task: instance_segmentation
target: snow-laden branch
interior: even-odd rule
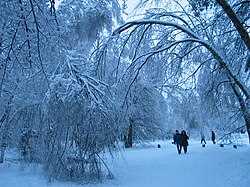
[[[176,23],[158,20],[139,20],[135,21],[131,21],[126,23],[119,27],[113,32],[113,36],[121,33],[134,26],[139,25],[148,25],[146,24],[155,25],[160,25],[168,27],[172,27],[177,29],[181,31],[191,37],[190,39],[191,41],[193,37],[194,42],[200,43],[203,46],[208,50],[217,61],[221,67],[225,69],[225,71],[227,74],[235,83],[240,89],[243,93],[245,95],[246,99],[250,98],[250,94],[248,89],[244,84],[240,82],[237,78],[232,72],[225,61],[216,48],[215,48],[208,42],[199,37],[196,33],[185,27]],[[182,40],[178,41],[181,42],[181,41]]]
[[[134,62],[146,56],[152,56],[159,53],[166,51],[175,46],[182,43],[191,42],[195,42],[200,43],[200,41],[199,40],[190,38],[191,39],[185,39],[178,41],[174,42],[171,44],[163,48],[161,48],[157,50],[151,51],[147,53],[143,54],[135,59],[134,59],[133,63]]]
[[[137,21],[132,21],[128,22],[121,26],[116,29],[113,33],[113,35],[115,35],[119,34],[133,26],[138,25],[152,24],[153,25],[161,25],[165,26],[174,27],[182,31],[192,37],[196,39],[200,39],[200,37],[195,34],[197,33],[195,33],[189,29],[184,27],[181,25],[171,22],[156,20],[139,20]]]
[[[102,97],[106,96],[104,95],[106,94],[102,91],[102,87],[106,87],[106,89],[109,85],[104,82],[100,80],[98,80],[88,75],[81,73],[78,69],[76,65],[70,63],[71,58],[72,59],[69,55],[68,57],[66,63],[70,73],[70,77],[72,81],[76,83],[83,88],[86,88],[87,93],[96,104],[101,104],[103,101]]]
[[[250,37],[248,31],[244,27],[240,20],[240,19],[229,4],[226,0],[216,0],[217,3],[220,4],[220,5],[229,18],[232,22],[234,26],[237,30],[241,38],[245,44],[248,49],[249,52],[250,50]]]

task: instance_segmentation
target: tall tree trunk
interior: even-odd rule
[[[1,135],[0,140],[0,163],[3,163],[4,161],[5,151],[8,143],[9,135],[9,118],[11,109],[12,99],[13,101],[13,96],[12,96],[9,101],[7,106],[5,110],[5,112],[1,120],[0,121],[1,125],[0,132]]]
[[[133,135],[132,137],[133,133],[132,124],[131,122],[128,129],[128,145],[131,149],[133,142]]]
[[[245,125],[247,130],[249,142],[250,145],[250,110],[246,102],[242,96],[242,95],[239,88],[238,88],[236,84],[232,82],[231,85],[232,88],[238,100],[240,107],[241,112],[242,112],[245,123]]]
[[[245,121],[246,125],[247,133],[248,133],[249,143],[250,145],[250,113],[248,113],[248,114],[244,116]]]
[[[131,119],[129,119],[129,126],[127,132],[126,136],[125,134],[124,136],[125,148],[131,148],[133,143],[133,127],[132,123],[133,125],[133,120]]]
[[[8,134],[9,128],[8,129],[9,124],[8,115],[7,113],[7,118],[2,125],[1,141],[0,148],[0,163],[3,163],[4,161],[5,150],[6,150],[8,140],[9,136],[8,138],[9,132]]]

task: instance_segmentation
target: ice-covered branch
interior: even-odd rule
[[[236,84],[241,90],[247,99],[248,97],[249,99],[250,95],[248,88],[243,84],[237,78],[232,72],[225,61],[220,54],[216,48],[215,48],[208,42],[199,37],[198,35],[189,29],[184,27],[181,25],[171,22],[155,20],[139,20],[137,21],[133,21],[126,23],[123,25],[117,28],[113,33],[113,35],[116,35],[121,33],[134,26],[139,25],[145,25],[149,24],[154,25],[160,25],[168,27],[172,27],[176,28],[186,34],[195,42],[199,43],[207,49],[217,61],[220,65],[221,67],[225,69],[228,76],[232,78]]]

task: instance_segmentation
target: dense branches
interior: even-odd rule
[[[185,64],[193,64],[186,69],[179,69],[183,77],[178,82],[183,83],[183,79],[188,84],[190,79],[202,73],[202,68],[214,66],[214,67],[210,74],[215,74],[216,71],[225,79],[224,84],[229,83],[226,89],[230,89],[234,92],[245,120],[247,129],[249,129],[249,113],[248,102],[250,97],[247,77],[247,73],[244,73],[244,65],[246,64],[248,56],[247,42],[246,37],[243,37],[244,34],[249,37],[247,31],[243,28],[243,24],[240,23],[241,29],[238,26],[236,31],[227,32],[227,30],[232,30],[231,26],[227,24],[231,21],[225,20],[225,17],[221,11],[218,19],[216,11],[213,16],[208,17],[203,14],[197,14],[197,19],[191,12],[185,11],[185,8],[178,4],[183,11],[179,11],[173,12],[169,11],[155,10],[149,13],[144,20],[132,21],[124,24],[116,29],[113,34],[114,35],[120,34],[121,35],[125,32],[130,32],[131,28],[138,27],[142,28],[146,26],[150,27],[148,34],[154,42],[149,48],[149,52],[138,55],[132,63],[133,65],[137,61],[138,66],[135,73],[136,75],[131,84],[133,84],[138,76],[142,67],[149,63],[149,58],[153,59],[158,57],[158,61],[166,60],[172,62],[176,62],[177,59],[181,59],[180,65],[179,67],[185,66]],[[224,10],[226,15],[232,20],[232,17],[237,18],[236,14],[229,16],[229,12]],[[237,43],[238,39],[238,35],[240,35],[245,46],[241,43]],[[198,6],[213,9],[213,6],[210,7],[202,3]],[[195,14],[199,11],[201,12],[205,9],[198,9],[194,6]],[[206,58],[201,62],[196,58],[200,56],[203,60],[204,56]],[[222,31],[220,27],[222,25],[227,29]],[[232,44],[236,47],[237,51],[233,51]],[[224,35],[213,35],[218,32]],[[209,21],[205,21],[203,17],[207,17]],[[236,74],[236,71],[243,73],[241,74]],[[211,77],[212,81],[218,81]],[[161,43],[162,39],[166,43]],[[223,20],[219,18],[223,16]],[[244,29],[244,33],[240,31]],[[194,72],[191,76],[190,72]],[[240,52],[242,56],[239,55]]]

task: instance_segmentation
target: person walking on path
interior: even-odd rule
[[[173,136],[173,144],[176,144],[177,136],[177,135],[179,132],[180,131],[176,130]]]
[[[187,153],[188,141],[189,138],[188,135],[187,135],[185,130],[184,129],[181,133],[180,139],[181,139],[180,145],[181,143],[180,149],[180,154],[183,146],[184,153],[186,154]]]
[[[180,149],[180,144],[181,136],[180,138],[181,135],[177,129],[176,132],[173,137],[173,143],[176,144],[177,149],[178,153],[179,155],[181,150]]]
[[[206,142],[204,133],[201,133],[201,143],[204,148],[205,146]]]
[[[217,143],[215,141],[216,137],[215,139],[215,133],[216,132],[212,131],[212,137],[211,137],[213,144]]]

